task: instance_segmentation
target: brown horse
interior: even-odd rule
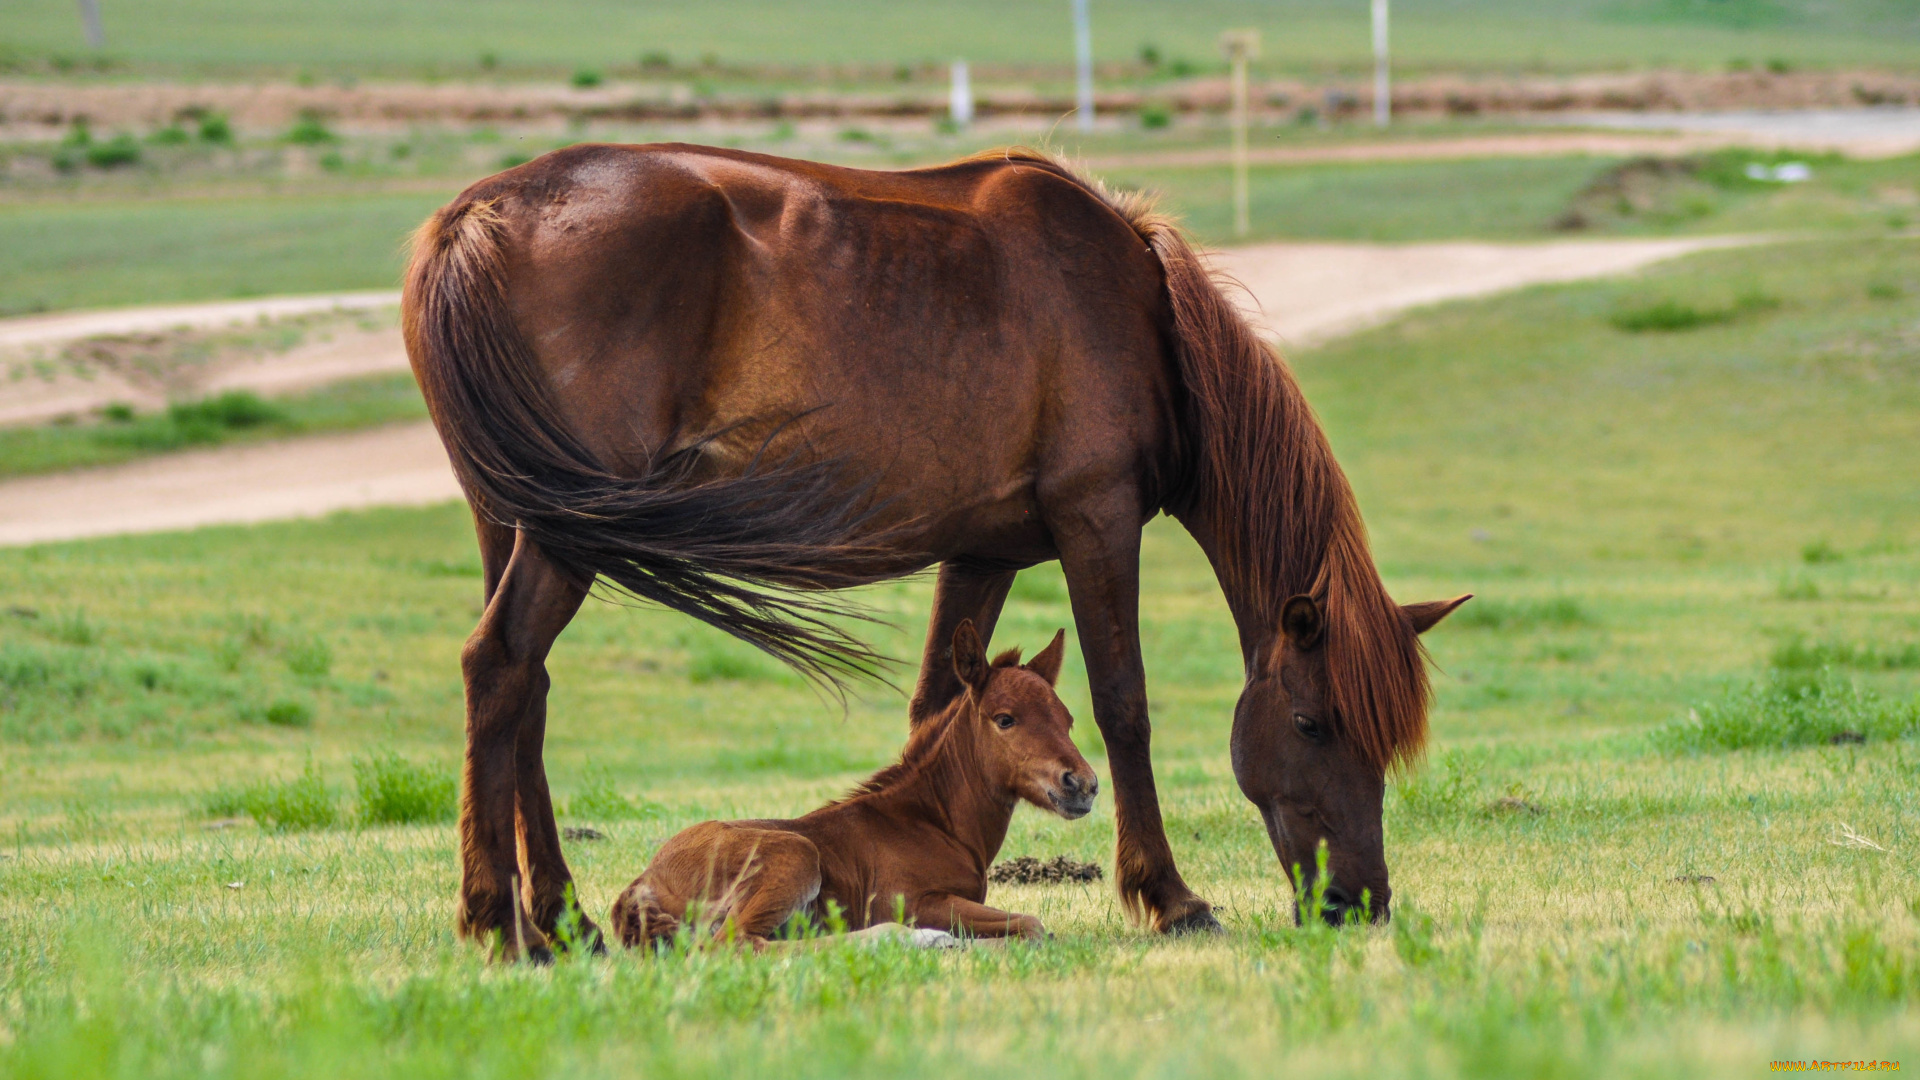
[[[1073,820],[1090,811],[1099,781],[1070,738],[1072,718],[1053,690],[1064,654],[1064,630],[1024,667],[1015,648],[989,662],[972,621],[963,620],[952,637],[952,666],[963,692],[936,716],[912,728],[900,761],[876,774],[847,797],[795,820],[707,821],[670,837],[645,870],[615,901],[610,916],[616,938],[629,947],[672,939],[696,908],[699,923],[714,933],[739,935],[757,948],[798,913],[817,928],[828,925],[830,911],[839,911],[851,931],[905,918],[916,926],[979,937],[1044,936],[1039,919],[986,907],[987,875],[1020,799]]]
[[[1158,511],[1176,515],[1211,559],[1239,632],[1247,681],[1233,721],[1233,764],[1284,865],[1310,864],[1318,841],[1330,845],[1330,918],[1364,904],[1383,917],[1390,897],[1380,824],[1385,772],[1423,747],[1429,691],[1418,636],[1453,604],[1396,605],[1378,577],[1350,488],[1290,371],[1251,331],[1175,227],[1041,155],[1004,151],[922,171],[869,172],[704,147],[576,145],[477,183],[437,213],[417,234],[404,297],[404,329],[414,369],[475,513],[488,606],[464,653],[467,729],[459,924],[467,934],[511,936],[523,911],[539,955],[569,886],[542,767],[548,650],[597,579],[704,620],[817,673],[863,668],[873,656],[833,623],[817,592],[941,566],[911,717],[924,724],[961,693],[946,647],[962,618],[988,637],[1018,569],[1060,559],[1114,782],[1120,896],[1161,931],[1219,926],[1175,868],[1155,792],[1137,614],[1139,530]]]

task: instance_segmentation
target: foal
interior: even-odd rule
[[[878,772],[844,798],[794,820],[708,821],[670,837],[645,870],[615,901],[610,917],[615,934],[629,947],[669,940],[690,917],[716,934],[740,935],[759,950],[793,916],[802,912],[815,927],[824,925],[832,902],[852,931],[906,918],[919,927],[981,937],[1044,936],[1039,919],[985,906],[987,875],[1020,798],[1072,820],[1087,814],[1097,791],[1098,779],[1069,737],[1072,718],[1053,690],[1064,653],[1064,630],[1025,666],[1015,648],[989,662],[971,620],[963,620],[953,635],[953,665],[965,692],[939,715],[913,729],[899,762]]]

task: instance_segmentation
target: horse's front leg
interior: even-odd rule
[[[459,828],[462,868],[457,923],[462,935],[496,942],[499,956],[549,958],[548,936],[567,882],[538,749],[543,737],[548,677],[543,663],[552,644],[577,610],[587,590],[552,564],[525,537],[516,537],[504,569],[495,570],[504,539],[500,527],[484,523],[479,530],[489,594],[486,610],[461,655],[467,700],[467,744]],[[523,800],[522,793],[537,775],[536,799]],[[521,895],[515,896],[515,879],[521,879]]]
[[[1116,884],[1123,903],[1135,917],[1144,916],[1161,933],[1220,929],[1208,903],[1192,892],[1180,876],[1164,830],[1151,764],[1150,724],[1138,630],[1138,556],[1142,515],[1132,498],[1115,498],[1101,505],[1050,516],[1049,523],[1058,544],[1086,668],[1095,718],[1105,743],[1113,785],[1117,837]]]
[[[954,670],[952,650],[953,635],[961,620],[972,619],[983,642],[990,642],[993,629],[1017,572],[979,569],[957,561],[947,561],[940,566],[921,669],[909,707],[910,726],[915,726],[937,715],[961,693],[962,687]]]

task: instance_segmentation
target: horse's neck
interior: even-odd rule
[[[1238,571],[1224,563],[1221,553],[1224,549],[1222,531],[1238,525],[1217,510],[1213,512],[1182,511],[1176,516],[1209,559],[1236,626],[1243,653],[1243,663],[1250,674],[1255,658],[1271,648],[1279,632],[1266,613],[1266,607],[1247,585],[1236,581]]]
[[[967,718],[957,715],[913,780],[876,795],[874,801],[894,820],[919,820],[937,828],[974,854],[983,867],[991,863],[1004,841],[1016,800],[992,789],[985,780],[971,732],[957,729]]]

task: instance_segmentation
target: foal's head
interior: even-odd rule
[[[951,734],[973,739],[988,785],[1072,820],[1088,814],[1098,789],[1098,778],[1069,737],[1073,719],[1054,691],[1064,654],[1064,629],[1047,647],[1022,666],[1017,648],[989,662],[971,619],[962,621],[953,635],[954,670],[967,689]]]

